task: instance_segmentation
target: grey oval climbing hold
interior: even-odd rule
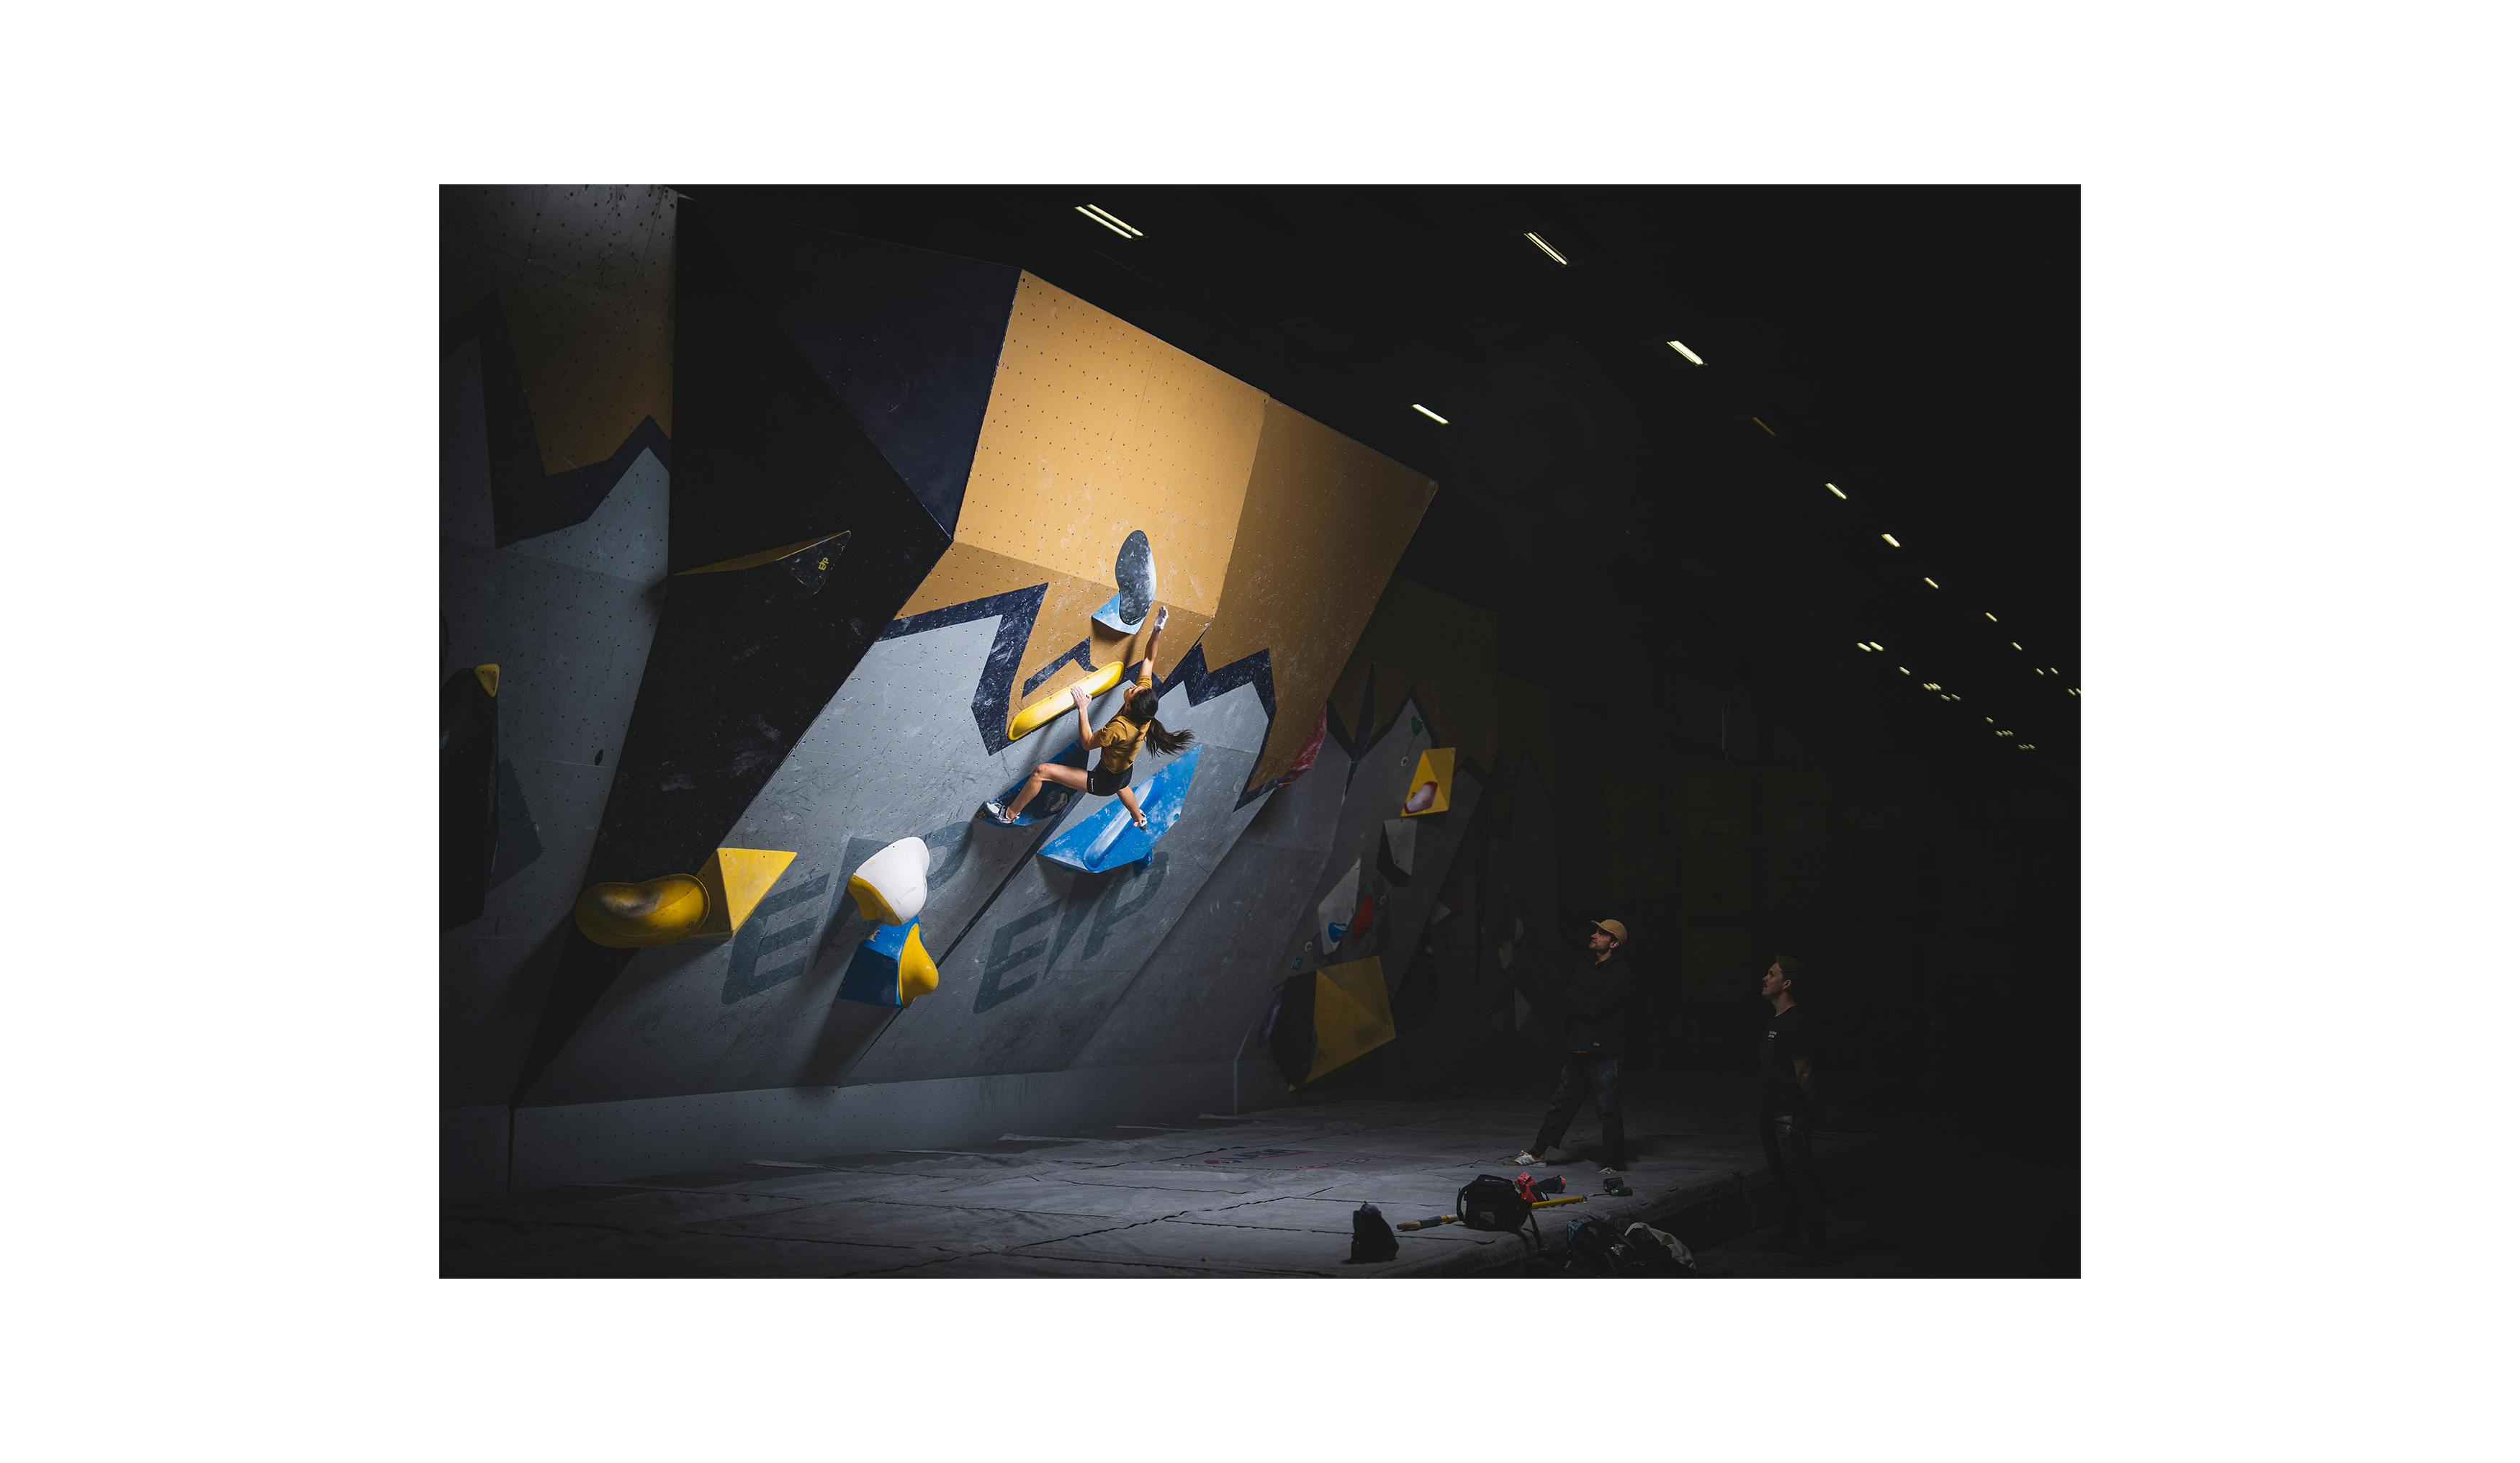
[[[1115,560],[1115,578],[1120,590],[1122,617],[1132,622],[1141,622],[1154,601],[1156,579],[1149,539],[1143,530],[1133,530],[1123,544]]]

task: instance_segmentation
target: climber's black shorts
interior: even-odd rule
[[[1099,767],[1089,771],[1087,789],[1094,796],[1112,796],[1122,788],[1129,785],[1130,776],[1127,771],[1109,775]]]

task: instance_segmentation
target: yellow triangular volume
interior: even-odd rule
[[[1421,753],[1405,795],[1402,817],[1425,816],[1447,811],[1453,782],[1455,748],[1432,748]]]
[[[1393,1040],[1396,1034],[1388,1009],[1387,996],[1382,992],[1378,958],[1370,958],[1317,971],[1314,1003],[1315,1058],[1305,1080],[1312,1081]]]
[[[906,1007],[918,998],[935,992],[939,983],[939,970],[922,943],[919,925],[913,923],[908,930],[898,963],[900,1004]]]
[[[1325,967],[1318,973],[1341,990],[1365,1011],[1387,1027],[1391,1022],[1388,995],[1378,957],[1371,956]]]
[[[496,663],[486,663],[473,667],[473,674],[487,694],[495,698],[498,692],[502,667]]]
[[[1370,1044],[1374,1024],[1371,1015],[1326,976],[1316,971],[1314,1018],[1316,1057],[1308,1077],[1317,1076],[1352,1059]]]
[[[739,929],[797,856],[795,852],[718,848],[698,875],[711,896],[711,909],[702,935],[726,939]]]

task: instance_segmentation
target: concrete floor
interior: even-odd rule
[[[1727,1238],[1698,1250],[1699,1274],[1710,1277],[1892,1278],[2058,1278],[2079,1275],[2079,1167],[2074,1155],[2025,1142],[1999,1144],[1929,1132],[1887,1137],[1867,1165],[1877,1180],[1830,1200],[1827,1244],[1817,1254],[1795,1253],[1768,1230]]]
[[[441,1267],[445,1276],[851,1275],[990,1276],[1414,1275],[1513,1272],[1529,1265],[1531,1238],[1451,1226],[1401,1234],[1399,1257],[1379,1264],[1347,1264],[1353,1210],[1372,1201],[1392,1222],[1452,1211],[1458,1188],[1479,1173],[1513,1175],[1506,1159],[1531,1138],[1544,1094],[1467,1093],[1406,1101],[1332,1094],[1245,1117],[1065,1134],[1014,1134],[975,1148],[797,1159],[768,1156],[742,1166],[448,1204],[442,1212]],[[1555,1169],[1586,1201],[1538,1211],[1544,1244],[1556,1248],[1575,1218],[1648,1219],[1700,1245],[1744,1230],[1759,1216],[1768,1180],[1745,1081],[1643,1076],[1628,1085],[1632,1198],[1601,1196],[1598,1158],[1587,1155]],[[1841,1182],[1860,1167],[1871,1138],[1824,1133],[1816,1146],[1824,1175]],[[1581,1156],[1598,1137],[1588,1109],[1569,1138]]]

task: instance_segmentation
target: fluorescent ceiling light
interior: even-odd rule
[[[1774,429],[1770,427],[1760,419],[1754,416],[1750,420],[1772,438],[1776,436]]]
[[[1678,340],[1674,339],[1665,343],[1693,365],[1701,366],[1705,364],[1701,357]]]
[[[1894,548],[1900,547],[1899,542],[1890,534],[1885,532],[1881,536],[1884,542]]]
[[[1143,237],[1143,232],[1102,209],[1094,205],[1079,205],[1076,210],[1124,238],[1134,238]]]
[[[2018,642],[2011,642],[2011,646],[2018,651],[2022,649]]]
[[[1930,577],[1925,577],[1924,581],[1928,586],[1939,590],[1939,584]]]
[[[1524,237],[1532,243],[1561,266],[1568,265],[1568,260],[1536,233],[1526,232]]]
[[[1824,482],[1824,487],[1833,494],[1843,501],[1847,499],[1846,495],[1833,484]]]
[[[1880,651],[1886,649],[1878,643],[1868,643],[1871,649],[1876,651]]]
[[[1912,674],[1908,667],[1902,666],[1898,668],[1902,675]]]
[[[1413,403],[1413,408],[1426,417],[1439,423],[1449,424],[1448,420],[1436,414],[1422,405]]]
[[[1872,648],[1868,643],[1859,643],[1858,647],[1860,651],[1868,651]]]

